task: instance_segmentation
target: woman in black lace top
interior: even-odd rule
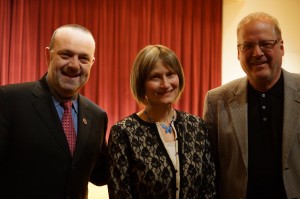
[[[135,60],[131,73],[130,83],[132,92],[138,103],[142,104],[144,108],[139,113],[134,113],[115,124],[111,129],[108,143],[109,147],[110,163],[110,177],[108,185],[109,195],[110,199],[121,198],[130,198],[143,199],[150,198],[154,199],[163,198],[177,199],[204,198],[214,198],[216,193],[214,181],[215,179],[215,168],[212,158],[207,129],[202,119],[194,115],[173,109],[173,105],[180,96],[184,87],[184,76],[182,67],[177,57],[173,51],[166,47],[161,45],[149,45],[140,51]]]

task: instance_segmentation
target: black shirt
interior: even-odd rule
[[[286,197],[283,183],[282,172],[282,140],[283,118],[283,99],[284,94],[283,87],[283,76],[282,73],[280,78],[272,88],[266,92],[258,92],[248,83],[248,141],[248,176],[247,199],[285,199]]]

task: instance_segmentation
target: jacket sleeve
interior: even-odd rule
[[[108,156],[108,152],[106,139],[106,135],[108,120],[107,115],[105,112],[104,115],[101,119],[102,120],[104,120],[100,123],[102,124],[100,132],[98,132],[102,134],[102,141],[100,146],[99,147],[100,152],[99,153],[97,160],[91,174],[90,178],[90,182],[98,186],[106,185],[108,181],[108,170],[109,166],[108,162],[109,162]]]
[[[10,136],[11,124],[9,113],[9,108],[7,103],[7,99],[6,99],[3,91],[1,87],[0,90],[0,177],[0,190],[5,187],[5,182],[6,177],[8,177],[5,172],[6,171],[5,167],[7,167],[6,165],[8,153],[9,144]]]
[[[208,138],[211,151],[212,160],[214,161],[215,165],[216,174],[215,181],[216,188],[217,194],[217,198],[219,198],[219,181],[220,175],[219,177],[220,170],[218,154],[218,144],[217,131],[215,125],[214,117],[213,113],[215,106],[211,104],[210,96],[210,92],[209,91],[206,95],[204,102],[203,118],[208,128]]]
[[[128,160],[129,155],[128,151],[129,145],[124,132],[123,131],[120,126],[114,125],[110,132],[110,136],[108,142],[108,147],[110,162],[109,177],[108,186],[109,198],[111,199],[132,198],[131,194],[130,183],[129,162],[129,158]]]

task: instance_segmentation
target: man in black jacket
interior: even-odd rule
[[[107,180],[107,160],[105,136],[107,125],[107,113],[85,97],[79,94],[79,90],[84,86],[89,77],[91,68],[94,62],[95,41],[90,31],[80,25],[64,25],[56,30],[53,35],[50,44],[46,49],[48,72],[39,81],[5,86],[0,87],[0,192],[1,198],[17,198],[44,199],[48,198],[55,199],[65,198],[78,199],[87,197],[87,189],[89,181],[97,185],[105,185]],[[65,132],[61,122],[64,112],[61,102],[72,100],[72,116],[75,132],[75,150],[71,152]]]

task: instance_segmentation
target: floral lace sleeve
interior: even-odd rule
[[[109,139],[108,144],[110,160],[109,179],[108,183],[109,199],[123,199],[132,198],[130,188],[130,178],[128,168],[129,170],[128,150],[125,135],[120,127],[121,126],[114,125],[111,130]]]

